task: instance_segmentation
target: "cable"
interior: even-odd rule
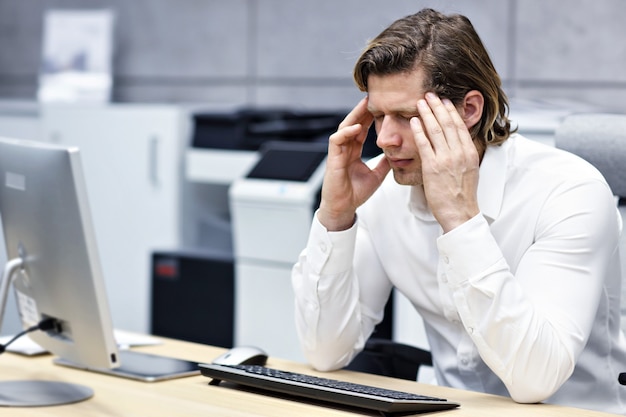
[[[31,332],[38,330],[47,331],[47,330],[58,329],[59,325],[58,320],[51,318],[47,318],[42,320],[36,325],[30,327],[24,330],[16,335],[6,343],[4,345],[0,344],[0,354],[4,353],[9,345],[19,338]]]

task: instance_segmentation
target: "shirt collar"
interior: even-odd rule
[[[503,200],[508,160],[508,150],[512,145],[512,137],[499,146],[488,146],[482,160],[479,171],[479,181],[477,193],[480,210],[490,223],[497,218],[500,212]],[[412,186],[408,202],[409,210],[417,217],[426,221],[436,221],[427,204],[423,188],[422,186]]]

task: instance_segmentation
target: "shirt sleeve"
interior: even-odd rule
[[[481,357],[505,384],[513,399],[519,402],[539,402],[549,397],[569,378],[590,334],[601,296],[607,267],[616,249],[619,229],[615,204],[605,184],[597,180],[589,183],[569,186],[555,192],[546,203],[537,224],[527,225],[535,228],[536,240],[515,266],[514,271],[505,260],[491,232],[487,219],[479,215],[438,239],[438,246],[448,280],[448,287],[464,326],[476,346]]]
[[[347,365],[362,348],[377,322],[382,318],[375,314],[370,314],[366,303],[360,301],[360,288],[352,267],[357,237],[358,219],[351,229],[338,232],[328,232],[318,220],[315,214],[306,248],[302,251],[297,262],[292,269],[292,285],[295,297],[295,312],[296,328],[305,357],[314,368],[324,371],[338,369]],[[367,234],[365,230],[359,230],[360,235]],[[375,272],[380,269],[374,267]]]

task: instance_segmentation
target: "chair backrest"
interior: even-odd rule
[[[626,141],[626,115],[601,113],[593,113],[589,114],[574,114],[565,118],[555,133],[555,143],[556,147],[566,150],[583,158],[596,167],[606,179],[615,195],[623,198],[626,197]]]
[[[404,344],[386,339],[370,338],[366,343],[364,350],[358,354],[346,368],[352,370],[374,374],[416,381],[420,365],[432,366],[432,357],[430,352],[417,347]]]
[[[581,157],[595,166],[603,175],[611,188],[614,195],[619,198],[619,208],[622,221],[626,220],[626,114],[588,113],[586,114],[574,114],[565,118],[555,133],[555,147],[568,151]],[[623,227],[620,239],[620,251],[623,283],[622,288],[622,328],[626,329],[626,232]]]

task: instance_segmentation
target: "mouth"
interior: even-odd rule
[[[408,159],[403,158],[391,157],[387,157],[388,161],[392,168],[403,168],[407,167],[412,164],[413,160],[414,159],[406,158]]]

